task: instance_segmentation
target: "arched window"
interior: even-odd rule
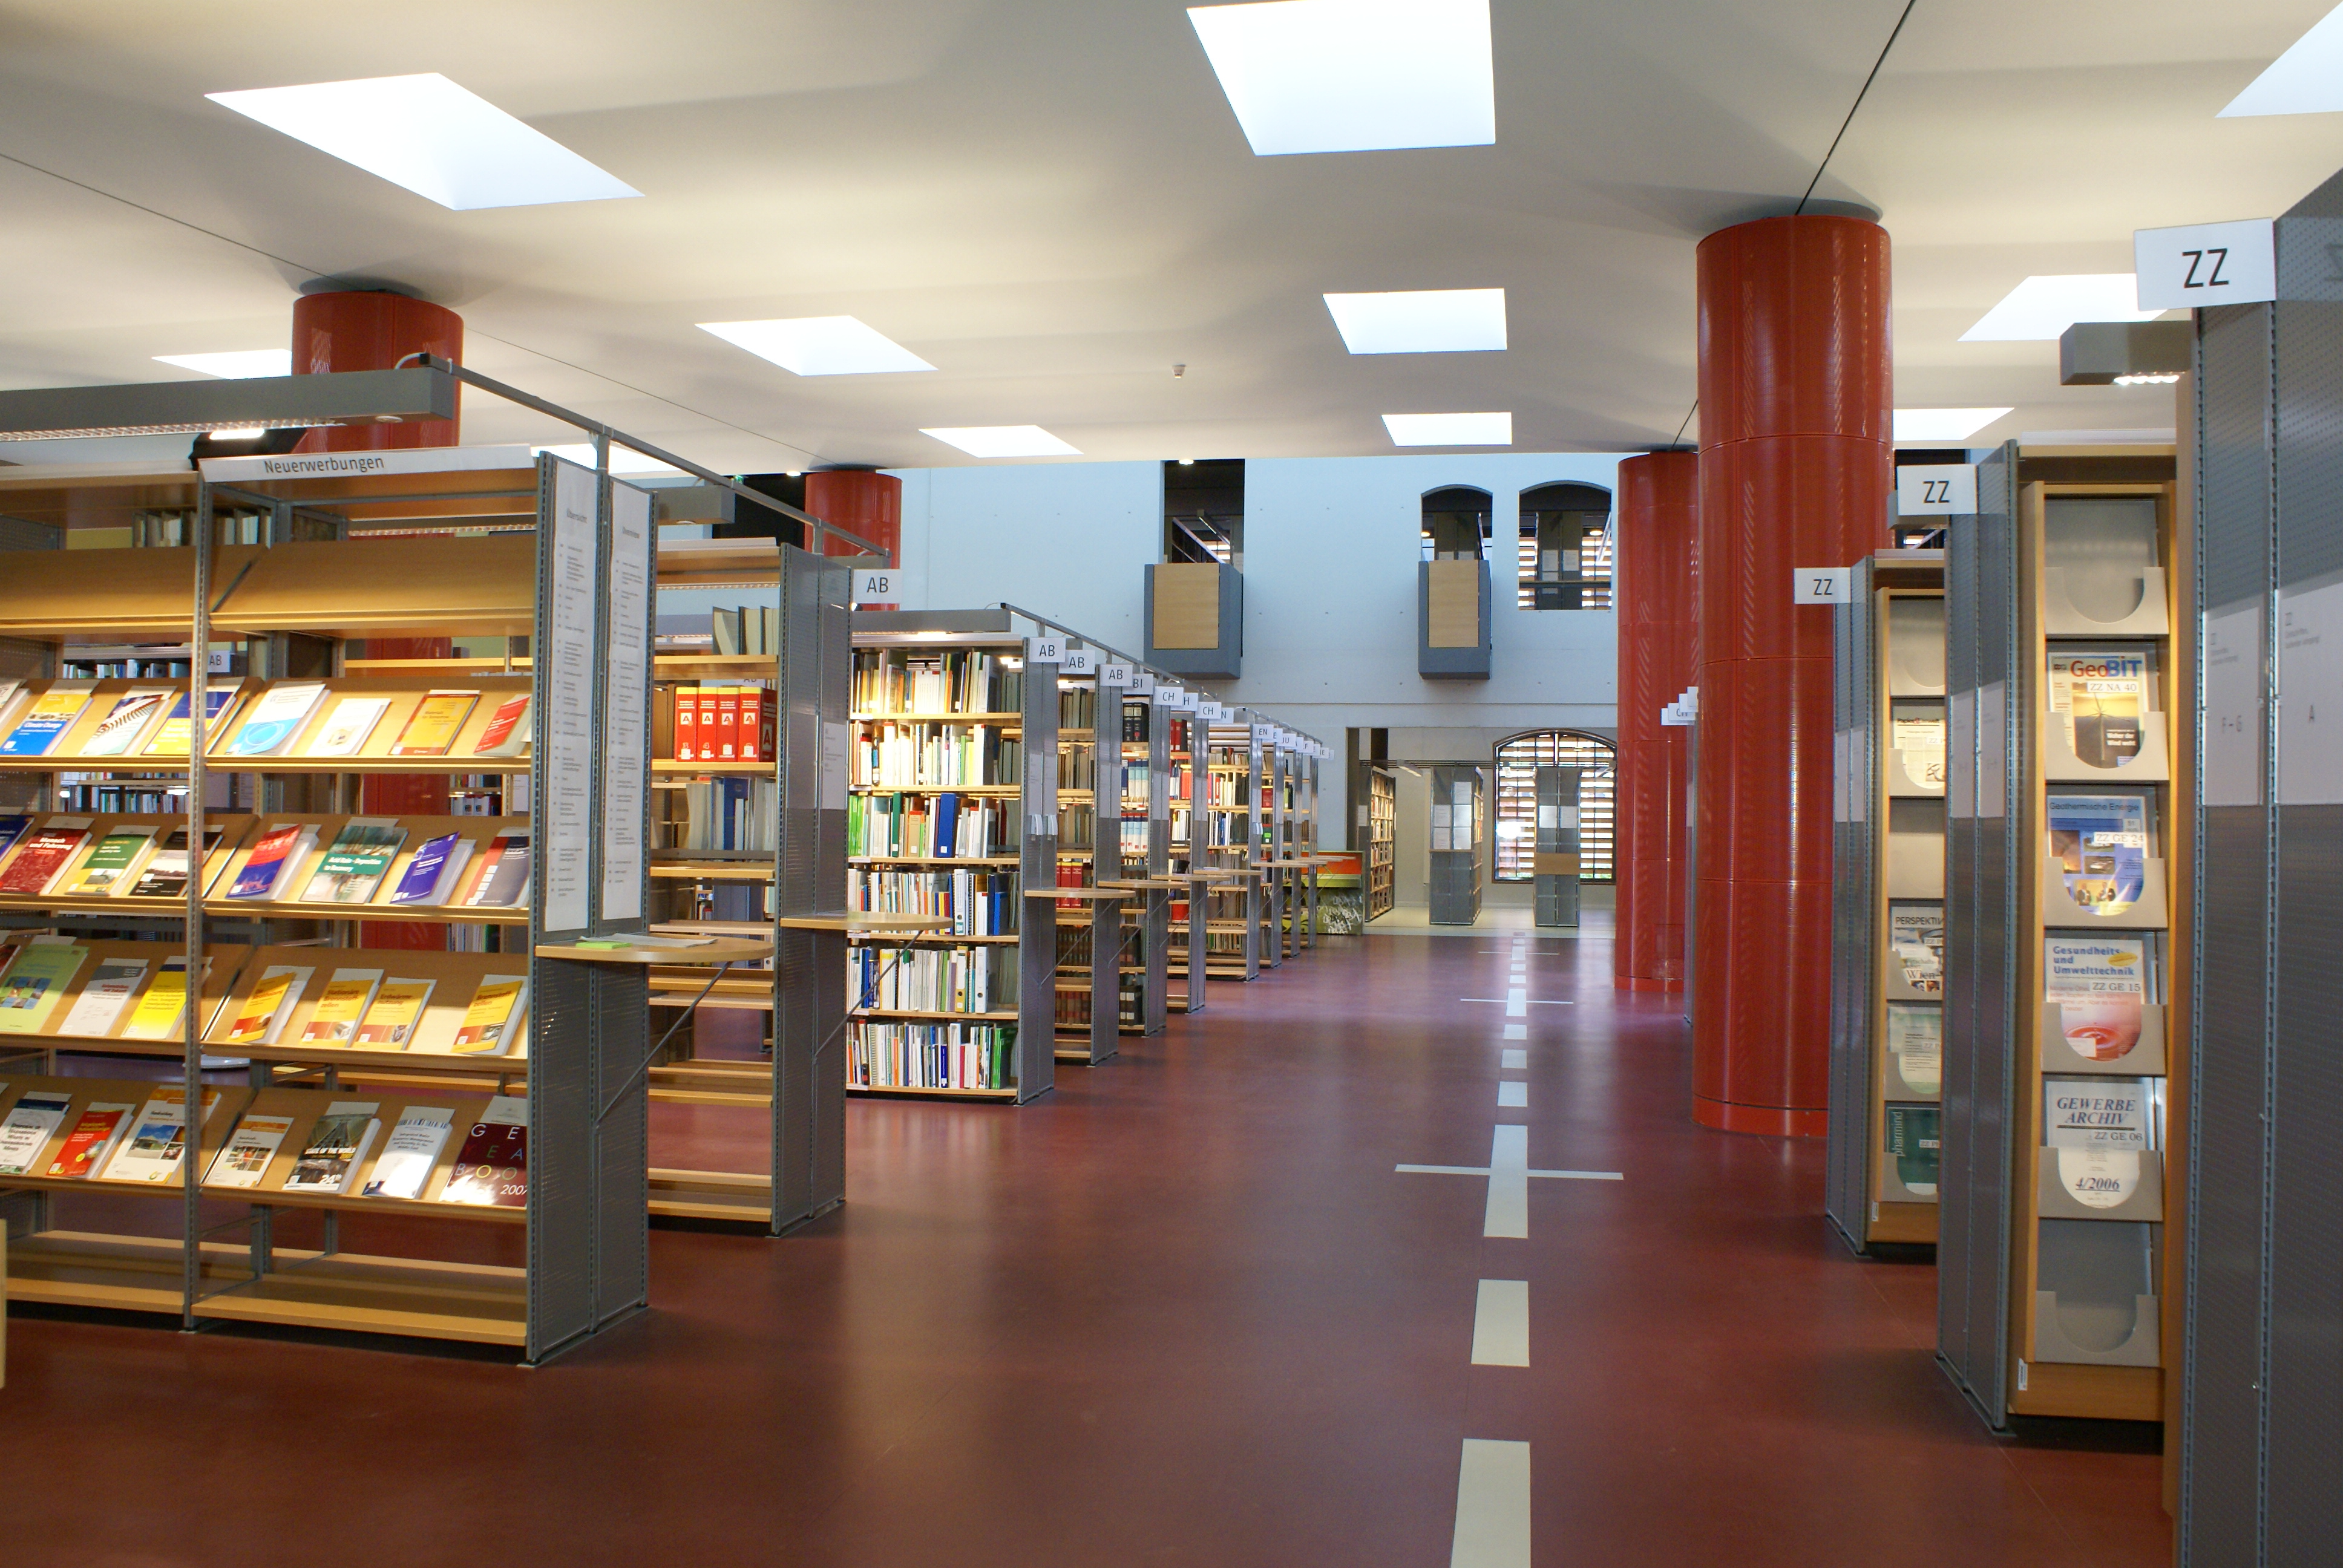
[[[1422,504],[1421,559],[1481,559],[1486,557],[1486,545],[1492,534],[1492,494],[1472,487],[1448,487],[1424,493]]]
[[[1520,494],[1518,607],[1524,609],[1601,609],[1612,607],[1613,536],[1610,526],[1612,492],[1599,486],[1576,482],[1554,482],[1524,490]]]
[[[1541,765],[1579,768],[1580,881],[1608,883],[1614,880],[1614,817],[1615,748],[1601,738],[1571,730],[1542,730],[1515,735],[1495,747],[1494,880],[1530,881],[1535,841],[1535,769]]]

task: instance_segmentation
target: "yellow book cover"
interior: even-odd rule
[[[297,980],[306,980],[308,971],[287,967],[274,968],[256,983],[236,1020],[225,1037],[225,1044],[249,1044],[265,1042],[273,1022]]]
[[[417,706],[390,750],[392,756],[444,756],[449,753],[466,720],[478,701],[478,692],[435,690],[427,693]]]
[[[465,1054],[493,1054],[504,1051],[509,1042],[508,1037],[527,982],[525,977],[485,975],[454,1037],[451,1050]]]
[[[185,957],[168,958],[136,1003],[121,1034],[129,1038],[159,1039],[178,1038],[186,1000],[186,962]]]
[[[305,1027],[301,1039],[302,1043],[350,1043],[382,980],[384,971],[377,970],[336,970]]]
[[[355,1034],[354,1042],[359,1046],[390,1050],[407,1050],[411,1043],[414,1030],[435,985],[433,980],[391,978],[385,980]]]

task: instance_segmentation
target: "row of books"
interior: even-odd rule
[[[947,790],[931,796],[914,794],[849,795],[847,819],[848,857],[917,856],[940,858],[980,858],[1016,853],[1018,802],[1005,798],[967,798]]]
[[[450,830],[421,837],[397,818],[355,818],[320,822],[237,817],[206,819],[204,897],[257,903],[287,901],[412,908],[518,908],[528,899],[532,859],[528,824],[503,825],[491,837]],[[186,828],[165,820],[0,815],[0,895],[30,898],[185,897],[191,871]]]
[[[865,649],[856,651],[851,705],[857,714],[1021,713],[1023,687],[1021,659],[984,651],[907,652],[899,650]]]
[[[780,632],[780,611],[779,606],[747,606],[730,608],[716,608],[710,609],[710,641],[713,653],[721,656],[778,655]]]
[[[1061,749],[1058,753],[1057,787],[1061,789],[1095,790],[1099,772],[1094,749],[1086,744],[1077,743]]]
[[[893,949],[868,943],[850,950],[848,970],[849,993],[857,1012],[926,1012],[980,1014],[1017,1010],[1019,952],[1013,946]]]
[[[1912,1103],[1889,1103],[1885,1107],[1883,1154],[1893,1162],[1898,1181],[1915,1199],[1930,1200],[1936,1196],[1941,1167],[1941,1107],[1936,1104]]]
[[[204,1188],[433,1201],[475,1206],[523,1207],[528,1201],[527,1101],[514,1096],[436,1106],[405,1103],[386,1131],[383,1101],[272,1091],[240,1108],[225,1141],[216,1147],[200,1181]],[[15,1093],[0,1121],[0,1182],[11,1177],[178,1186],[189,1141],[186,1093],[183,1087],[100,1086],[94,1091],[72,1080],[44,1079],[0,1085]],[[207,1129],[231,1091],[205,1087],[198,1121]],[[456,1134],[460,1111],[467,1129],[435,1193],[432,1180]],[[322,1109],[310,1113],[307,1102],[323,1101]],[[306,1121],[299,1141],[287,1141]]]
[[[471,723],[484,699],[482,690],[434,690],[419,693],[351,693],[327,703],[328,684],[308,680],[266,684],[230,678],[206,688],[206,735],[215,739],[207,755],[222,760],[283,757],[508,758],[528,754],[532,737],[529,694],[502,695],[481,724]],[[190,742],[189,695],[185,687],[134,685],[101,706],[99,682],[56,681],[20,689],[15,682],[0,681],[0,758],[92,759],[186,757]],[[389,737],[380,750],[368,750],[378,735]],[[395,726],[385,723],[395,708],[400,712]]]
[[[853,743],[849,780],[855,786],[895,789],[974,786],[1014,786],[1022,782],[1023,743],[992,726],[880,720],[863,723]]]
[[[666,822],[666,847],[689,850],[776,851],[779,847],[779,782],[766,778],[722,778],[685,781],[679,788],[659,790],[669,809],[679,804],[683,814]]]
[[[659,735],[669,742],[659,752],[664,759],[681,761],[773,761],[777,759],[778,696],[771,687],[734,684],[662,688],[661,704],[671,708],[670,722],[654,725]]]
[[[855,1019],[849,1021],[847,1079],[849,1087],[1000,1091],[1011,1087],[1016,1026],[1008,1024],[922,1023]]]
[[[1059,694],[1059,723],[1061,729],[1094,730],[1097,710],[1097,689],[1091,685],[1061,684]]]
[[[951,920],[951,936],[1009,935],[1017,933],[1019,903],[1014,872],[966,869],[920,871],[867,869],[850,868],[847,908],[850,913],[912,915]]]

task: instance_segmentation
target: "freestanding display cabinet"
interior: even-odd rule
[[[1485,815],[1483,778],[1477,768],[1443,766],[1431,769],[1429,920],[1434,924],[1472,925],[1477,918],[1481,902]]]
[[[1565,928],[1579,925],[1579,884],[1580,864],[1579,810],[1580,769],[1543,764],[1534,769],[1535,835],[1533,854],[1536,926],[1543,928]]]

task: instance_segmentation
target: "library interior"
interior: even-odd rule
[[[967,1568],[1952,1564],[1958,1568],[2305,1568],[2336,1562],[2343,1514],[2343,5],[1897,0],[1387,0],[483,3],[192,8],[126,0],[4,0],[0,397],[0,1462],[19,1477],[0,1560],[154,1568],[306,1563],[336,1538],[362,1563]]]

